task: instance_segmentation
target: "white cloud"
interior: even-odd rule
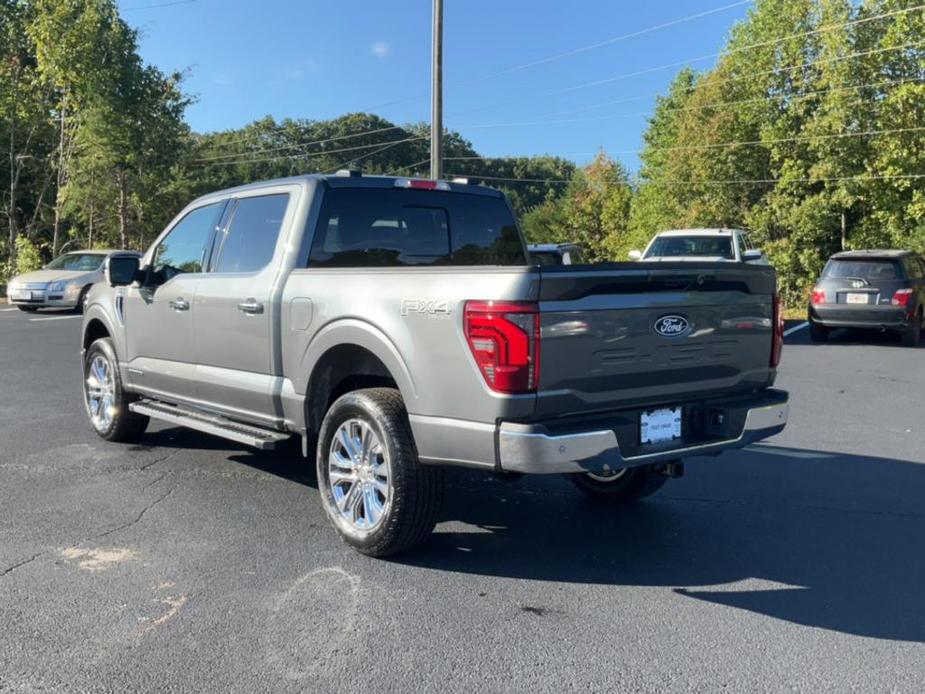
[[[389,56],[392,48],[390,43],[385,41],[377,41],[371,44],[370,49],[371,52],[376,58],[383,59]]]

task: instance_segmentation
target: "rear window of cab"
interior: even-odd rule
[[[901,263],[897,260],[878,258],[852,258],[848,259],[831,259],[823,269],[822,279],[858,279],[870,282],[875,281],[886,281],[904,279]]]
[[[308,263],[309,267],[349,267],[455,265],[465,266],[480,265],[522,266],[527,264],[525,250],[510,210],[502,198],[458,193],[374,188],[333,188],[325,192]]]

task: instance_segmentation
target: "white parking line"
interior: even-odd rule
[[[784,334],[785,337],[790,335],[803,329],[809,326],[809,321],[797,325],[785,331]]]
[[[4,308],[0,309],[0,312],[16,311],[20,310],[18,308],[14,307],[12,308]]]
[[[29,318],[30,322],[52,321],[79,318],[83,317],[80,315],[67,315],[65,316],[58,316],[35,318]]]

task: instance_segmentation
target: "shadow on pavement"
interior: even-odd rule
[[[628,507],[609,507],[588,501],[567,483],[517,490],[511,485],[470,482],[449,492],[444,516],[474,527],[472,532],[438,532],[420,552],[398,559],[404,563],[437,570],[520,579],[628,586],[675,587],[677,594],[710,603],[742,609],[812,627],[877,638],[925,642],[925,525],[920,503],[925,496],[925,465],[880,458],[779,449],[773,454],[744,451],[722,477],[706,468],[721,461],[695,464],[689,474],[715,477],[719,489],[709,496],[686,496],[684,483],[671,482],[651,499]],[[781,475],[782,455],[789,471]]]

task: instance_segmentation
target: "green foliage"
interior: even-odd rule
[[[33,243],[23,236],[19,236],[16,240],[15,244],[16,248],[16,261],[14,271],[12,274],[16,275],[34,271],[39,269],[44,265],[41,252],[37,245]]]

